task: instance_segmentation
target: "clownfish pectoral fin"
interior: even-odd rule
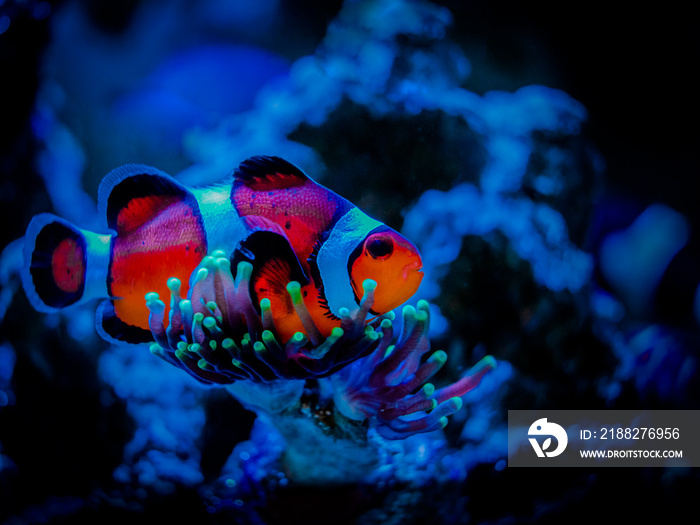
[[[238,166],[233,174],[234,182],[242,184],[254,191],[268,191],[288,188],[303,185],[309,178],[297,167],[285,160],[275,156],[255,156],[247,159]]]
[[[115,309],[115,302],[111,299],[106,299],[99,304],[96,313],[96,327],[99,334],[102,338],[111,343],[128,343],[135,344],[153,342],[153,337],[150,331],[141,327],[133,326],[121,320],[118,315]]]
[[[286,288],[287,284],[293,280],[290,276],[292,272],[289,261],[279,257],[266,260],[263,265],[255,272],[251,279],[251,286],[254,291],[257,301],[257,307],[263,298],[268,298],[271,303],[271,308],[275,315],[287,315],[293,312],[293,306]]]
[[[308,283],[308,279],[286,237],[274,232],[261,230],[252,232],[239,246],[234,253],[231,266],[236,267],[240,261],[249,261],[253,266],[253,272],[251,278],[251,290],[256,298],[256,307],[259,307],[260,300],[266,297],[270,299],[274,306],[281,307],[284,311],[291,310],[292,306],[286,287],[289,282],[296,281],[303,286]]]
[[[51,313],[72,305],[85,302],[95,298],[107,296],[106,279],[109,262],[110,235],[101,235],[78,228],[69,222],[51,214],[45,213],[34,217],[28,227],[25,239],[24,253],[25,263],[22,272],[22,280],[25,291],[32,305],[39,311]]]
[[[146,222],[161,211],[175,202],[181,201],[186,203],[199,215],[198,205],[194,196],[189,189],[165,173],[155,168],[142,165],[126,165],[113,170],[102,180],[98,192],[98,209],[106,217],[109,228],[119,233],[131,232]]]

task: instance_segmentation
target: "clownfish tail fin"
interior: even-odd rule
[[[69,222],[51,214],[42,214],[34,217],[28,227],[25,237],[24,257],[25,261],[22,273],[23,286],[31,304],[38,310],[44,312],[55,312],[60,309],[98,297],[107,295],[106,282],[109,260],[110,235],[100,235],[78,228]]]

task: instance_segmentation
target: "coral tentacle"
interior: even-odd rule
[[[434,397],[440,402],[455,396],[460,396],[464,395],[476,387],[484,376],[488,372],[496,367],[496,361],[492,356],[488,355],[483,358],[466,373],[460,380],[453,384],[440,389],[434,393]]]

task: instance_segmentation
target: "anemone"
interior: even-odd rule
[[[316,378],[331,374],[345,365],[370,352],[379,344],[381,335],[373,328],[382,321],[383,316],[367,323],[367,315],[373,303],[375,283],[369,279],[363,283],[364,295],[359,309],[351,314],[346,308],[340,311],[341,326],[334,329],[328,338],[323,340],[302,300],[299,282],[290,282],[287,286],[294,308],[304,327],[305,333],[297,332],[285,344],[277,340],[269,299],[261,300],[259,313],[253,305],[249,290],[252,267],[247,261],[239,262],[234,279],[229,261],[222,252],[217,251],[206,257],[192,275],[191,286],[186,299],[181,298],[181,282],[175,278],[169,279],[167,284],[171,294],[168,326],[165,328],[165,304],[156,293],[146,294],[146,303],[150,311],[149,325],[156,343],[151,346],[151,352],[186,371],[203,383],[229,384],[238,380],[247,380],[257,383],[269,383],[273,381]]]
[[[256,310],[250,294],[251,263],[239,262],[234,278],[229,260],[223,252],[217,251],[204,258],[191,277],[187,298],[181,298],[181,282],[176,278],[169,279],[170,303],[167,329],[165,325],[165,304],[154,291],[144,297],[150,312],[149,325],[155,341],[150,348],[152,353],[187,372],[204,384],[231,385],[236,382],[245,384],[230,391],[256,411],[279,412],[294,403],[300,395],[304,380],[330,376],[334,403],[341,414],[354,422],[367,420],[386,439],[402,439],[414,434],[445,428],[448,416],[462,408],[461,396],[477,386],[483,376],[497,364],[492,356],[485,357],[457,382],[437,390],[428,380],[445,364],[448,355],[440,349],[423,360],[430,347],[428,338],[429,304],[418,300],[417,307],[405,306],[402,311],[402,331],[394,340],[394,316],[392,312],[367,320],[373,304],[376,283],[369,278],[363,282],[363,298],[354,312],[344,308],[340,310],[341,326],[334,328],[327,338],[323,339],[304,304],[298,282],[291,282],[286,286],[293,306],[304,328],[283,344],[277,338],[269,300],[264,298]],[[259,403],[264,394],[269,394],[271,401]],[[255,393],[251,396],[245,395],[246,389]]]

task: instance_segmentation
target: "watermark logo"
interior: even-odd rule
[[[660,467],[685,467],[700,468],[700,410],[508,410],[508,467],[560,468],[565,467]]]
[[[568,442],[568,437],[566,432],[563,427],[555,423],[547,421],[547,418],[542,418],[535,421],[530,427],[528,432],[528,436],[547,436],[541,446],[536,437],[529,437],[529,440],[538,457],[554,457],[558,456],[566,449]],[[552,444],[552,436],[556,439],[557,445],[554,450],[548,451]]]

